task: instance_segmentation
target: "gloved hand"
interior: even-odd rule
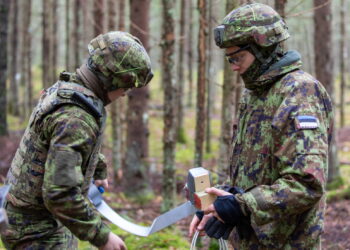
[[[238,194],[242,194],[245,192],[241,188],[237,187],[228,186],[224,186],[222,191],[218,189],[209,189],[209,193],[215,194],[218,196],[216,200],[213,205],[215,214],[216,213],[219,219],[223,221],[225,225],[226,224],[232,226],[232,228],[236,226],[236,229],[241,239],[249,239],[252,234],[254,234],[254,231],[250,224],[250,220],[249,216],[245,216],[242,211],[239,204],[236,199],[234,195]],[[231,196],[228,192],[232,194]]]
[[[204,229],[207,235],[212,238],[218,239],[222,238],[225,240],[227,240],[230,234],[234,227],[234,226],[227,224],[224,223],[220,221],[215,217],[211,217],[207,222],[205,225]]]
[[[207,235],[212,238],[218,239],[222,238],[225,240],[227,240],[233,228],[233,226],[223,223],[213,216],[207,222],[204,227],[204,229]],[[202,210],[196,212],[196,216],[197,216],[199,220],[203,220],[202,219],[204,215],[204,211],[200,211]]]
[[[242,212],[239,204],[236,199],[234,195],[228,195],[224,196],[218,196],[214,203],[214,205],[216,212],[219,216],[225,223],[230,225],[234,227],[238,224],[239,220],[241,220],[244,216],[243,212]]]

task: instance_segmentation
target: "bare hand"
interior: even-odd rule
[[[108,188],[108,180],[106,179],[102,180],[94,180],[94,183],[97,187],[102,186],[106,191]]]
[[[118,236],[111,232],[110,232],[108,236],[108,240],[106,244],[103,246],[98,249],[100,250],[127,250],[127,248],[122,240]]]

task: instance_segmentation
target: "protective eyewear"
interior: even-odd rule
[[[245,50],[250,46],[248,45],[247,45],[231,53],[226,54],[226,57],[229,63],[232,64],[238,65],[243,61],[241,60],[245,57],[244,56],[243,54],[238,55],[240,54],[237,54]]]
[[[144,86],[148,84],[151,80],[153,78],[153,74],[151,70],[150,69],[146,76],[143,80],[143,85],[141,86]],[[142,67],[136,67],[138,68],[134,68],[120,71],[115,73],[116,74],[121,74],[130,72],[135,71],[142,69],[144,68]]]

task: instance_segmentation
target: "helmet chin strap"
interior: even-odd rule
[[[105,106],[109,104],[111,101],[108,96],[107,92],[104,88],[103,86],[104,86],[98,78],[88,67],[86,63],[84,63],[77,69],[77,73],[78,75],[84,83],[90,89],[96,94],[98,98],[102,100]]]

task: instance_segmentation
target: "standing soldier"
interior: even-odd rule
[[[333,121],[333,117],[331,100],[322,84],[309,74],[301,70],[301,62],[299,53],[295,51],[284,52],[281,43],[289,37],[286,25],[278,13],[267,5],[256,3],[239,7],[227,15],[220,26],[214,30],[216,44],[225,50],[227,58],[233,70],[241,75],[246,88],[239,104],[238,124],[234,126],[233,148],[230,168],[231,188],[225,191],[212,188],[206,191],[219,196],[206,212],[201,222],[195,215],[190,227],[190,236],[196,230],[204,230],[211,237],[219,238],[227,235],[227,231],[234,229],[231,240],[236,249],[320,249],[320,236],[323,230],[325,202],[325,186],[327,178],[328,152]]]
[[[75,236],[82,240],[88,241],[100,249],[126,249],[124,242],[117,236],[110,231],[87,198],[87,191],[93,178],[96,185],[108,186],[107,179],[106,165],[102,156],[99,152],[106,118],[105,106],[111,102],[124,95],[127,90],[145,86],[152,78],[150,59],[139,39],[125,32],[111,32],[98,36],[89,43],[89,59],[74,73],[61,72],[59,81],[43,92],[38,104],[33,112],[28,125],[12,163],[6,182],[12,186],[7,199],[6,209],[9,220],[9,227],[1,237],[7,249],[77,249],[77,241]]]

